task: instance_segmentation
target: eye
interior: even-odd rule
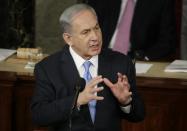
[[[100,30],[100,26],[98,25],[96,25],[95,28],[95,30]]]
[[[85,35],[89,33],[90,32],[89,28],[88,30],[81,31],[83,32],[81,34]]]

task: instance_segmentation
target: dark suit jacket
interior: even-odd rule
[[[171,53],[175,49],[176,39],[175,19],[174,4],[174,0],[137,0],[131,27],[131,35],[130,37],[132,49],[134,51],[141,51],[152,60],[164,57]],[[99,21],[103,34],[103,39],[105,44],[104,47],[108,47],[108,45],[112,37],[116,27],[120,10],[121,4],[121,0],[87,0],[87,3],[93,7],[98,15]]]
[[[70,54],[68,46],[65,46],[63,50],[50,56],[42,61],[36,65],[35,70],[36,87],[31,106],[33,121],[36,124],[42,126],[50,126],[53,130],[58,131],[69,131],[68,127],[71,107],[73,102],[75,88],[77,79],[79,78],[79,75],[71,55]],[[132,105],[131,112],[128,114],[124,113],[120,108],[120,106],[116,99],[112,94],[109,88],[103,83],[98,86],[104,86],[104,90],[97,94],[105,97],[103,101],[98,101],[96,105],[96,114],[95,123],[93,124],[91,120],[89,112],[88,105],[81,106],[80,111],[76,109],[72,115],[72,125],[73,131],[120,131],[120,122],[121,118],[136,122],[142,120],[144,117],[144,106],[136,90],[135,75],[134,68],[131,61],[127,57],[123,55],[109,50],[104,50],[99,56],[98,74],[109,79],[113,82],[117,82],[117,71],[127,75],[133,93],[132,98]]]

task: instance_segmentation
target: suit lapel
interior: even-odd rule
[[[63,52],[61,58],[61,67],[62,81],[63,79],[65,83],[69,89],[68,90],[69,95],[70,95],[74,94],[75,88],[80,77],[79,73],[77,69],[73,59],[69,51],[69,46],[65,46],[63,50]],[[87,104],[82,106],[81,105],[81,109],[80,113],[82,118],[83,116],[85,120],[88,121],[89,121],[90,125],[92,123],[90,114],[89,109]]]
[[[63,79],[65,83],[69,89],[68,88],[69,94],[72,94],[75,89],[75,87],[79,78],[79,74],[74,62],[72,57],[69,51],[69,46],[65,46],[63,50],[63,52],[61,56],[61,67],[62,81]]]

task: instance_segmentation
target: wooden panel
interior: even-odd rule
[[[186,81],[170,79],[151,79],[147,78],[146,80],[144,77],[144,81],[147,81],[147,85],[146,82],[142,83],[143,78],[141,78],[137,80],[138,89],[140,93],[141,94],[146,106],[146,117],[144,121],[139,123],[132,123],[128,122],[124,119],[122,123],[123,129],[125,131],[176,131],[187,130],[187,105],[183,104],[187,101],[187,83],[185,86]]]
[[[37,127],[32,124],[31,116],[31,112],[30,107],[32,97],[35,84],[35,81],[33,75],[29,74],[26,75],[25,73],[21,74],[19,73],[17,76],[17,80],[14,89],[14,110],[15,116],[14,127],[15,131],[47,131],[45,128]]]
[[[30,108],[31,98],[33,94],[34,82],[35,81],[18,81],[15,87],[15,91],[14,94],[15,94],[14,98],[15,102],[14,103],[15,121],[15,125],[14,129],[16,129],[16,131],[31,131],[33,130],[33,126],[31,120],[31,113]]]
[[[12,125],[11,127],[12,123],[12,91],[14,84],[15,80],[14,73],[8,73],[2,72],[0,76],[0,131],[11,131],[12,129]]]

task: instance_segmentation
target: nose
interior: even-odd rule
[[[98,38],[98,32],[94,30],[92,30],[91,33],[91,40],[97,40]]]

